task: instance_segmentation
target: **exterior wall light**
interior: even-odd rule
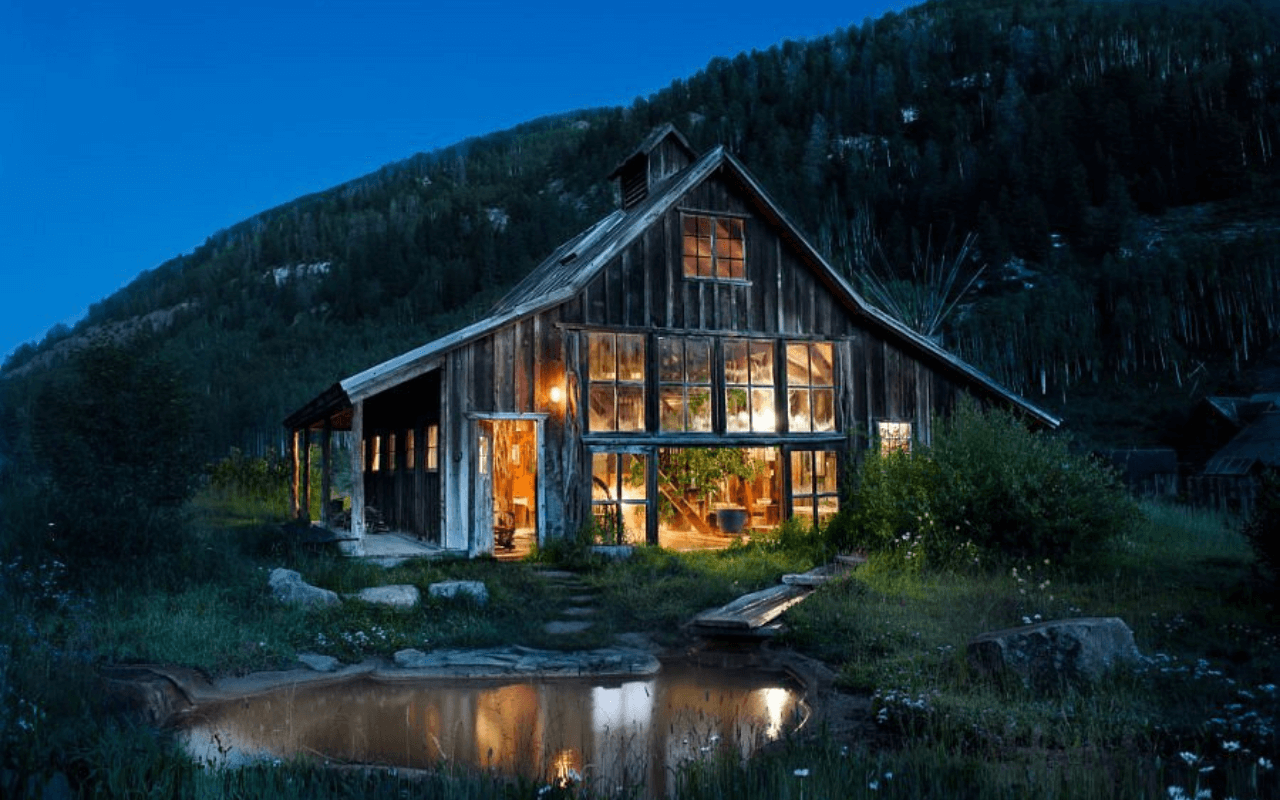
[[[549,391],[549,399],[554,404],[559,404],[563,399],[563,390],[558,386],[552,386]]]

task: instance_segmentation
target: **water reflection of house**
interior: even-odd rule
[[[324,465],[321,495],[329,500],[332,433],[346,430],[353,441],[352,537],[358,553],[366,531],[366,506],[376,506],[387,526],[475,555],[574,533],[593,519],[609,539],[679,548],[725,546],[739,531],[769,527],[790,516],[821,519],[837,511],[842,456],[877,441],[890,448],[930,439],[930,420],[949,411],[962,393],[1018,410],[1036,424],[1054,426],[1058,420],[1009,392],[951,354],[867,304],[806,240],[741,164],[721,146],[698,157],[681,134],[668,125],[656,131],[616,168],[622,207],[557,249],[481,321],[339,382],[289,417],[300,493],[307,496],[312,436],[318,436]]]

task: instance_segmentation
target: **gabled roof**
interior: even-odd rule
[[[1263,412],[1252,424],[1242,430],[1209,460],[1204,471],[1204,475],[1235,476],[1248,474],[1256,467],[1280,467],[1280,410]]]
[[[683,134],[670,123],[665,123],[652,131],[635,150],[624,158],[606,178],[612,180],[621,174],[630,163],[639,157],[648,156],[657,145],[665,138],[671,137],[682,146],[692,160],[696,158],[697,154]]]
[[[496,330],[520,318],[549,309],[576,296],[605,265],[675,205],[683,195],[717,172],[740,188],[768,222],[799,252],[825,285],[857,316],[899,345],[936,364],[968,386],[1010,404],[1044,426],[1057,427],[1061,420],[1002,387],[988,376],[867,302],[816,250],[748,172],[724,147],[718,145],[658,187],[656,191],[631,208],[614,212],[558,248],[496,304],[487,317],[461,329],[345,379],[337,384],[351,404],[436,368],[450,350]],[[680,134],[668,125],[650,134],[655,143],[665,136]]]

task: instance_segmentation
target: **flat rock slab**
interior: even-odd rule
[[[549,580],[561,581],[570,580],[575,580],[579,577],[576,573],[560,570],[535,570],[532,574],[537,577]]]
[[[312,653],[301,653],[297,655],[297,659],[308,668],[316,672],[325,673],[336,672],[341,663],[335,657]]]
[[[587,607],[570,607],[563,610],[562,613],[564,616],[575,617],[583,617],[596,615],[597,611],[595,608]]]
[[[428,590],[431,597],[454,598],[468,598],[481,605],[485,605],[488,600],[488,593],[485,584],[481,581],[446,581],[430,585]]]
[[[371,587],[361,590],[355,597],[365,602],[390,606],[398,608],[414,608],[420,603],[420,594],[418,588],[412,585],[386,585],[377,587]]]
[[[638,649],[618,647],[587,651],[559,652],[513,646],[483,650],[440,650],[427,653],[414,649],[400,650],[394,656],[395,665],[402,669],[404,678],[436,677],[445,678],[498,678],[514,676],[545,676],[552,677],[652,675],[660,671],[660,662],[652,654]],[[396,677],[388,674],[381,677]]]
[[[282,568],[275,568],[269,575],[269,585],[275,597],[282,603],[311,607],[336,605],[341,602],[337,594],[333,591],[313,586],[305,582],[298,572]]]
[[[1026,686],[1040,690],[1050,690],[1071,682],[1095,681],[1112,668],[1139,664],[1143,660],[1129,627],[1118,617],[1056,620],[981,634],[967,644],[967,656],[971,665],[980,672],[990,675],[1010,673],[1021,679]]]
[[[589,621],[550,621],[543,626],[546,633],[557,635],[568,635],[580,633],[592,627],[593,623]]]

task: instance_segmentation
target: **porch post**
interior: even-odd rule
[[[363,432],[363,400],[354,403],[352,422],[352,439],[351,460],[352,482],[351,536],[355,540],[342,543],[342,551],[348,555],[364,555],[365,522],[364,518],[365,500],[365,478],[363,468],[364,437]]]
[[[297,430],[291,430],[287,442],[287,456],[290,467],[289,492],[289,509],[290,519],[297,519],[299,511],[298,496],[298,481],[297,438],[298,434]]]
[[[301,508],[301,517],[310,523],[311,495],[311,485],[310,476],[311,470],[310,445],[311,441],[310,428],[308,427],[302,430],[302,455],[301,459],[302,475],[302,488],[300,500]]]
[[[320,522],[322,526],[328,528],[330,524],[330,513],[329,509],[331,493],[332,451],[332,428],[331,421],[326,418],[322,432],[321,445],[321,495]]]

